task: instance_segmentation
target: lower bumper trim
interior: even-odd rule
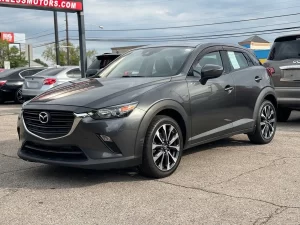
[[[106,159],[99,159],[95,160],[93,159],[89,159],[85,161],[78,161],[74,162],[70,161],[61,161],[50,158],[42,158],[28,154],[22,150],[20,149],[19,148],[18,155],[19,157],[24,160],[32,162],[42,163],[52,165],[62,166],[73,167],[88,169],[98,169],[100,170],[115,169],[133,167],[140,165],[142,161],[141,158],[137,158],[133,156],[127,157],[112,158]]]

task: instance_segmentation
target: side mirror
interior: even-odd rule
[[[224,70],[222,66],[211,64],[206,64],[201,70],[201,78],[200,80],[201,84],[205,84],[207,81],[207,80],[216,78],[220,77],[223,73]]]

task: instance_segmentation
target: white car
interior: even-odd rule
[[[76,80],[81,78],[81,72],[78,66],[63,66],[59,67],[49,68],[38,73],[33,76],[27,77],[25,77],[25,80],[22,88],[22,92],[24,100],[29,100],[53,87],[72,80]]]

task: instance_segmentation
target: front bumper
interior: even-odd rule
[[[24,121],[22,113],[20,115],[18,121],[18,131],[20,142],[20,147],[18,152],[18,156],[23,159],[29,161],[55,165],[86,168],[97,169],[125,168],[141,164],[141,158],[136,156],[136,140],[139,124],[145,112],[139,109],[135,109],[128,117],[124,118],[108,120],[94,120],[90,117],[82,118],[75,118],[71,131],[66,135],[62,137],[49,139],[43,138],[36,135],[28,130]],[[112,142],[108,142],[100,136],[104,135],[111,138]],[[81,157],[69,157],[78,154],[78,150],[82,152]],[[76,149],[76,152],[72,152],[72,149]],[[62,154],[67,150],[67,154]]]

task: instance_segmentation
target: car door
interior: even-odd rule
[[[237,48],[224,48],[225,51],[221,51],[225,62],[229,64],[230,72],[234,82],[234,87],[236,91],[236,108],[235,113],[236,117],[236,121],[233,122],[233,131],[239,131],[246,130],[250,128],[254,125],[253,115],[256,102],[259,95],[263,87],[263,83],[261,82],[263,74],[261,72],[260,65],[256,65],[251,61],[250,57],[247,52],[241,49]]]
[[[203,141],[219,137],[229,133],[232,131],[232,124],[235,119],[235,116],[233,111],[235,106],[235,93],[233,81],[231,74],[228,74],[222,60],[220,52],[221,47],[213,47],[203,50],[198,56],[193,64],[187,80],[190,97],[192,128],[192,134],[191,143],[196,144]],[[195,74],[201,74],[201,68],[206,64],[215,64],[223,67],[224,69],[223,75],[217,78],[208,80],[204,85],[199,82],[200,77]]]

